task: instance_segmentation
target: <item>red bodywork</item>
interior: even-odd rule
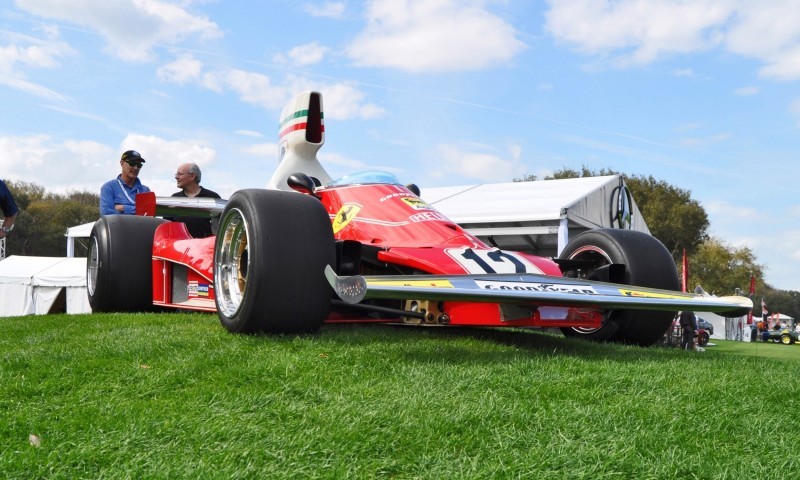
[[[468,274],[481,273],[540,273],[553,276],[562,276],[559,266],[550,259],[517,252],[502,251],[488,246],[437,211],[404,186],[386,183],[376,183],[320,187],[314,192],[329,213],[336,240],[356,240],[363,245],[377,248],[377,260],[387,266],[398,267],[392,273]],[[155,232],[153,248],[153,304],[193,310],[215,311],[213,280],[213,258],[215,237],[192,239],[182,223],[170,222],[159,226]],[[535,306],[529,305],[503,306],[493,303],[459,302],[421,302],[420,308],[430,313],[431,321],[418,321],[410,323],[446,323],[450,325],[574,327],[598,328],[604,316],[599,309]],[[351,315],[332,312],[328,322],[354,321]],[[137,213],[153,215],[155,199],[143,199],[142,205],[152,202],[153,207],[142,207]],[[446,322],[436,321],[446,317]]]

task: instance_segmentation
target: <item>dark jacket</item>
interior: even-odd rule
[[[694,312],[690,311],[684,311],[680,313],[680,318],[679,322],[681,326],[684,330],[693,330],[691,331],[697,330],[697,323],[696,318]]]

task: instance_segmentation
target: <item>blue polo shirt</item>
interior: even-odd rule
[[[16,204],[10,191],[2,180],[0,180],[0,209],[2,212],[4,217],[10,217],[16,214],[19,210]]]
[[[116,178],[107,182],[101,187],[100,198],[100,215],[131,214],[135,214],[136,210],[135,205],[135,196],[140,193],[150,192],[149,188],[141,183],[139,179],[136,179],[133,187],[129,187],[121,179],[121,174]],[[114,207],[118,204],[124,205],[124,212],[118,212]]]

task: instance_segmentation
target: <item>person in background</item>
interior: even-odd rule
[[[682,333],[681,348],[685,350],[694,349],[694,338],[697,332],[697,322],[693,311],[681,311],[679,323],[682,329]]]
[[[171,195],[175,197],[221,198],[219,194],[200,185],[202,175],[199,167],[194,163],[184,163],[178,167],[175,176],[176,184],[181,190]],[[204,238],[212,235],[212,230],[211,223],[209,218],[190,217],[173,217],[172,220],[185,223],[189,232],[192,237],[199,238]]]
[[[9,233],[13,230],[16,217],[19,210],[10,191],[5,183],[0,179],[0,210],[2,210],[3,216],[3,221],[0,227],[0,239],[7,237]]]
[[[138,177],[145,160],[136,150],[128,150],[123,153],[120,160],[121,174],[101,186],[100,201],[100,215],[132,214],[136,214],[135,198],[137,194],[151,191],[148,187],[142,184]]]

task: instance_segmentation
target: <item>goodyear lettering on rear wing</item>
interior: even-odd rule
[[[559,293],[589,295],[601,295],[592,285],[568,284],[543,283],[529,282],[513,282],[476,280],[475,283],[479,288],[486,290],[511,291],[523,291],[538,292]]]

